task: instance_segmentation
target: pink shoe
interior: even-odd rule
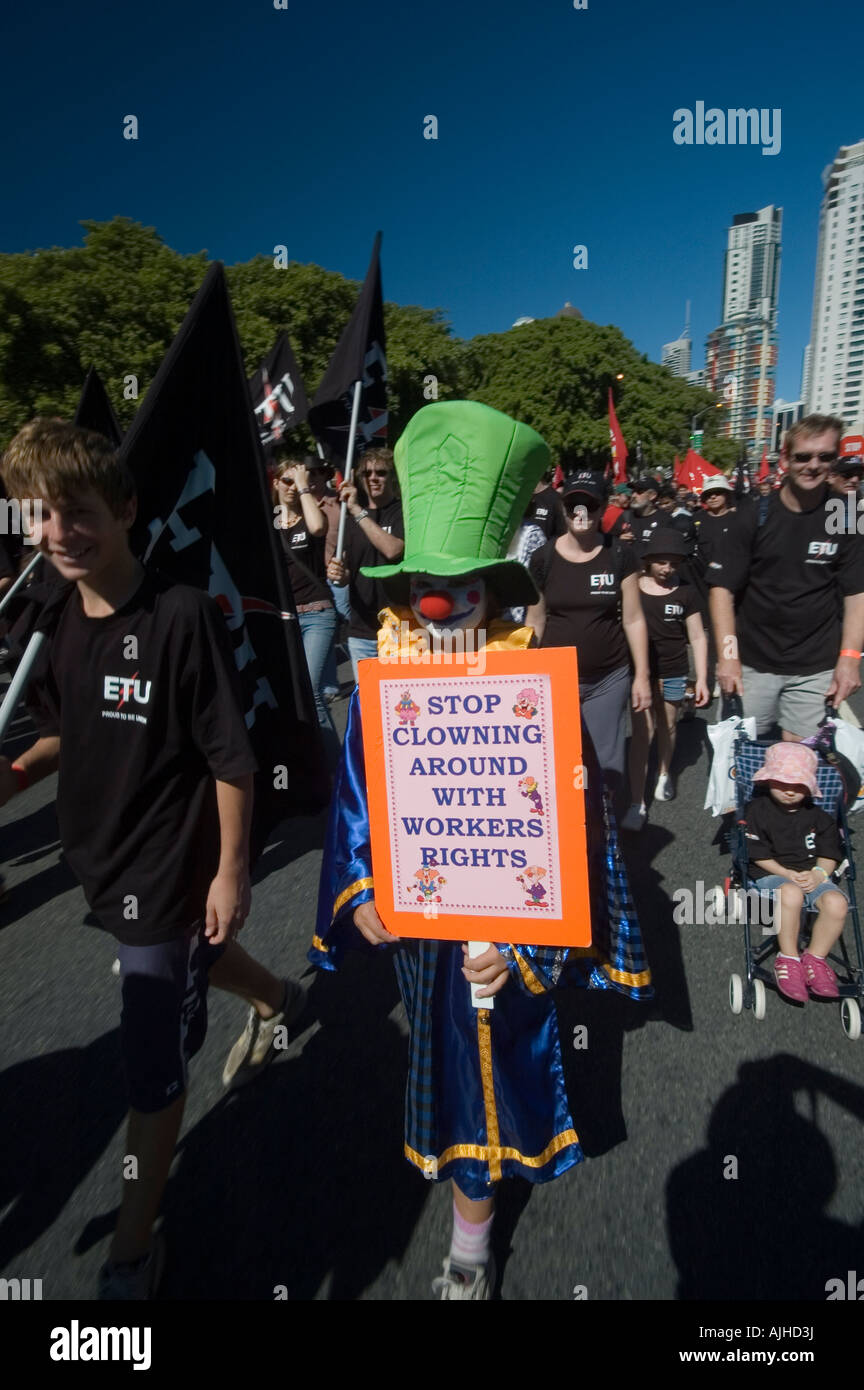
[[[809,952],[804,952],[801,962],[804,968],[807,985],[810,991],[814,996],[822,998],[839,998],[839,989],[835,973],[823,958],[816,957]]]
[[[773,967],[776,985],[781,994],[793,1001],[804,1003],[808,1002],[808,993],[807,982],[802,961],[797,958],[792,958],[777,954]]]

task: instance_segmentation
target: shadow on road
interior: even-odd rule
[[[329,809],[316,816],[299,816],[282,825],[274,838],[258,859],[252,877],[253,886],[261,882],[272,874],[286,867],[309,852],[323,849]]]
[[[819,1099],[831,1100],[864,1125],[864,1089],[793,1056],[781,1054],[768,1060],[741,1064],[736,1084],[725,1091],[712,1112],[705,1147],[671,1173],[666,1190],[669,1244],[679,1271],[678,1297],[683,1300],[825,1300],[828,1279],[846,1279],[848,1270],[864,1271],[864,1226],[853,1227],[827,1214],[838,1181],[834,1152],[818,1124]]]
[[[350,954],[338,974],[319,974],[312,980],[310,1010],[322,1023],[298,1055],[276,1061],[257,1082],[222,1099],[180,1142],[180,1163],[163,1202],[169,1262],[160,1296],[169,1299],[274,1299],[278,1289],[290,1300],[359,1299],[391,1260],[402,1261],[431,1188],[403,1158],[403,1110],[407,1061],[407,1040],[389,1016],[399,997],[390,962]]]
[[[119,1029],[100,1036],[85,1048],[57,1051],[11,1066],[0,1074],[0,1131],[4,1136],[0,1152],[0,1210],[11,1207],[0,1224],[0,1269],[6,1268],[19,1253],[26,1249],[52,1225],[76,1189],[106,1149],[126,1114],[127,1102],[119,1048]]]

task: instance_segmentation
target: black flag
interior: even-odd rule
[[[300,372],[287,335],[284,331],[278,338],[274,347],[248,383],[260,441],[266,458],[270,457],[287,432],[297,427],[306,419],[309,408]]]
[[[91,367],[87,372],[73,422],[77,426],[98,432],[107,438],[119,449],[122,439],[122,432],[102,381],[95,368]]]
[[[357,304],[341,337],[309,411],[309,424],[316,436],[329,445],[335,455],[344,459],[347,453],[355,381],[363,382],[355,448],[358,454],[374,443],[387,444],[386,348],[380,264],[381,233],[377,232],[370,262]]]
[[[328,783],[309,678],[296,618],[280,564],[270,501],[223,267],[212,264],[123,442],[121,454],[136,482],[139,509],[133,546],[149,566],[181,582],[205,589],[219,603],[231,636],[243,694],[245,719],[259,768],[256,778],[253,853],[260,851],[270,830],[284,815],[316,813],[327,801]]]
[[[751,482],[749,470],[747,466],[746,451],[742,451],[739,457],[736,467],[734,477],[734,494],[738,499],[749,494],[751,490]]]

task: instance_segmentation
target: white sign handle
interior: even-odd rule
[[[485,986],[481,984],[470,984],[472,1006],[476,1008],[492,1009],[494,1005],[494,996],[478,998],[478,991]],[[470,959],[484,954],[490,947],[491,942],[468,941],[468,953]]]

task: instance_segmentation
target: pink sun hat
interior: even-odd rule
[[[767,749],[763,766],[754,776],[753,781],[773,781],[789,785],[805,785],[813,798],[822,799],[817,781],[818,759],[816,753],[810,748],[799,743],[779,742],[772,745]]]

